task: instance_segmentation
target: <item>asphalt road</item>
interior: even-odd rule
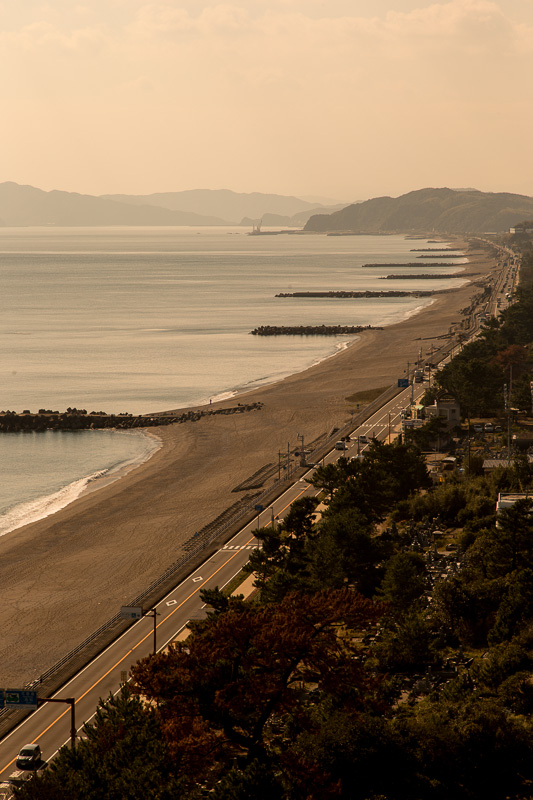
[[[205,608],[200,599],[200,591],[205,588],[225,587],[247,562],[251,549],[259,545],[252,532],[258,527],[269,524],[272,519],[282,519],[296,498],[315,495],[317,491],[304,479],[314,472],[312,466],[307,474],[298,480],[252,522],[247,525],[156,606],[156,646],[159,651],[172,642],[187,625],[188,621],[205,614]],[[84,723],[94,716],[99,700],[119,691],[133,663],[154,651],[154,623],[152,617],[145,617],[134,624],[121,636],[66,684],[53,698],[75,698],[75,725],[79,734]],[[59,748],[70,741],[71,709],[67,704],[45,703],[0,741],[0,780],[4,779],[16,769],[16,755],[25,744],[35,742],[41,746],[44,763],[53,758]],[[329,463],[344,455],[351,458],[368,447],[358,442],[359,435],[386,441],[398,433],[401,423],[401,413],[412,401],[417,402],[427,387],[427,381],[408,387],[373,414],[364,424],[352,430],[353,439],[344,453],[334,449],[323,459],[323,463]],[[507,257],[509,264],[498,284],[495,295],[502,294],[516,283],[516,269],[508,252],[501,254]],[[431,360],[441,360],[437,352]]]
[[[224,587],[241,569],[248,559],[250,550],[259,545],[252,532],[258,527],[270,524],[273,519],[282,519],[293,501],[300,497],[316,495],[316,490],[304,479],[312,474],[314,466],[298,480],[270,506],[264,509],[253,522],[247,525],[191,575],[164,598],[156,607],[156,646],[159,651],[173,641],[191,620],[205,614],[205,608],[200,599],[200,591],[205,588]],[[75,724],[79,733],[84,723],[93,717],[99,700],[117,692],[126,679],[132,664],[154,651],[154,623],[152,617],[145,617],[138,621],[55,694],[53,698],[75,698]],[[4,779],[16,769],[16,755],[25,744],[35,742],[41,746],[44,761],[49,761],[63,744],[70,743],[71,709],[68,704],[45,703],[0,741],[0,780]],[[380,409],[361,426],[353,430],[353,440],[349,442],[345,453],[333,449],[322,461],[328,464],[343,455],[351,458],[368,446],[359,444],[358,435],[387,440],[398,432],[401,421],[401,411],[409,405],[412,394],[416,402],[427,386],[427,381],[408,388]]]

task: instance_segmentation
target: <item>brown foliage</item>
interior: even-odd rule
[[[290,594],[279,604],[231,609],[198,625],[187,641],[140,662],[133,670],[133,690],[156,704],[172,754],[185,772],[201,778],[236,754],[253,759],[267,748],[272,737],[270,725],[274,719],[277,731],[289,719],[296,721],[299,730],[311,726],[310,691],[316,689],[354,712],[378,706],[375,680],[368,676],[359,660],[351,637],[339,635],[349,630],[361,630],[376,622],[381,613],[380,608],[354,591],[346,589],[325,591],[312,595]]]

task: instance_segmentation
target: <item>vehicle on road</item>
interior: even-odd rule
[[[335,450],[345,451],[347,448],[347,444],[344,440],[340,440],[335,443]]]
[[[485,423],[485,424],[484,428],[485,432],[493,433],[494,431],[494,425],[491,423]]]
[[[39,745],[32,743],[24,746],[19,753],[16,760],[16,764],[18,768],[23,770],[34,769],[41,763],[41,750]]]
[[[359,435],[358,439],[361,444],[366,444],[368,443],[368,439],[366,435],[364,434],[360,435]]]
[[[484,428],[483,424],[479,423],[475,423],[473,426],[474,433],[478,433],[477,434],[483,433],[484,429]]]

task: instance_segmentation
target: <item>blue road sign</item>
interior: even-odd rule
[[[33,691],[13,689],[5,689],[5,707],[32,708],[34,709],[38,708],[37,692]]]
[[[256,511],[261,512],[263,509],[264,508],[263,505],[258,504],[254,507]]]
[[[136,607],[122,606],[120,612],[121,618],[132,619],[141,619],[143,616],[143,607]]]
[[[399,378],[398,381],[398,387],[401,388],[408,388],[409,384],[409,382],[408,378]]]

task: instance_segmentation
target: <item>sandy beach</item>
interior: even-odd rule
[[[452,325],[462,320],[461,311],[469,306],[472,297],[480,292],[479,283],[497,267],[483,250],[471,248],[466,271],[480,274],[464,287],[436,297],[431,306],[411,318],[382,330],[365,331],[356,341],[338,355],[294,376],[215,405],[226,408],[239,402],[263,402],[263,409],[235,415],[205,417],[196,422],[152,429],[164,443],[153,457],[118,481],[86,495],[53,516],[17,530],[0,539],[2,660],[0,671],[2,685],[20,685],[35,678],[138,594],[182,554],[184,542],[240,498],[233,489],[267,464],[278,464],[278,452],[297,445],[299,434],[309,442],[348,422],[353,405],[345,399],[359,391],[392,385],[422,349],[424,355]]]

